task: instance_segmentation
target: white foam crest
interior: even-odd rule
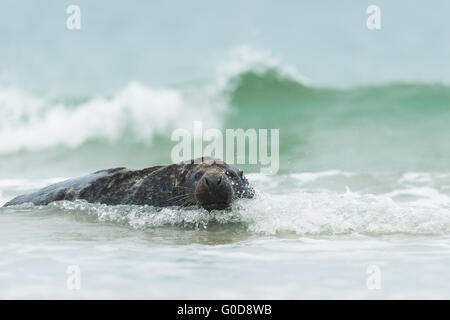
[[[234,88],[231,80],[235,79],[240,75],[251,71],[259,75],[262,75],[270,70],[274,70],[281,77],[297,82],[302,85],[310,85],[311,81],[300,73],[295,66],[285,63],[268,51],[257,50],[246,45],[241,45],[235,47],[228,52],[228,58],[217,67],[217,81],[220,88],[224,89],[233,90]]]
[[[111,97],[98,96],[76,105],[66,105],[62,102],[56,102],[50,98],[35,95],[13,87],[0,87],[0,154],[8,154],[23,150],[36,151],[58,146],[77,147],[90,140],[104,140],[113,142],[124,137],[130,138],[137,142],[151,144],[154,136],[158,134],[168,135],[169,129],[180,128],[191,129],[194,120],[202,120],[210,128],[222,128],[221,113],[227,110],[229,95],[237,84],[235,80],[240,75],[250,71],[261,74],[273,69],[280,76],[305,85],[309,81],[299,73],[294,66],[283,63],[269,53],[252,49],[247,46],[240,46],[231,50],[226,60],[217,67],[217,78],[205,84],[188,87],[148,87],[136,82],[131,83]]]
[[[0,153],[6,154],[22,150],[33,151],[60,145],[71,147],[76,147],[89,140],[98,139],[115,141],[123,137],[127,132],[134,141],[151,144],[154,135],[168,132],[169,129],[178,127],[191,128],[194,120],[198,120],[200,113],[202,119],[212,126],[221,127],[221,122],[217,114],[213,113],[215,104],[223,107],[220,100],[211,97],[215,92],[207,91],[205,95],[185,95],[182,91],[169,88],[152,88],[133,82],[110,98],[102,97],[97,97],[76,106],[67,106],[61,103],[53,103],[48,99],[31,95],[15,88],[6,88],[0,89]]]
[[[435,208],[446,207],[450,208],[450,197],[447,195],[442,193],[438,190],[434,188],[430,187],[410,187],[412,188],[400,189],[396,189],[391,192],[385,195],[392,198],[398,197],[402,197],[406,196],[416,199],[410,202],[411,203],[418,206],[433,207]]]
[[[397,203],[388,196],[362,195],[349,191],[343,194],[326,192],[316,193],[301,193],[285,195],[275,195],[263,194],[258,201],[245,203],[241,209],[242,221],[248,223],[249,231],[272,234],[280,232],[293,232],[300,235],[318,235],[322,234],[331,235],[358,234],[393,234],[397,233],[408,234],[445,234],[450,233],[450,208],[438,208],[434,205],[428,206],[424,204],[420,206],[409,203]]]
[[[207,228],[210,223],[214,221],[222,224],[237,223],[249,232],[271,235],[281,233],[294,233],[298,235],[353,235],[357,234],[370,235],[406,234],[411,235],[441,235],[450,233],[450,207],[439,206],[429,203],[416,204],[396,202],[388,196],[362,195],[347,189],[346,193],[321,192],[317,193],[293,193],[285,195],[259,194],[256,199],[247,199],[236,202],[231,210],[208,212],[202,209],[179,209],[169,208],[157,209],[146,206],[111,206],[96,204],[90,204],[83,201],[53,203],[49,207],[56,207],[67,212],[81,212],[98,220],[123,224],[139,229],[166,226]]]
[[[450,177],[450,173],[444,172],[406,172],[402,174],[402,176],[398,179],[398,183],[402,185],[428,184],[437,181],[448,181]]]
[[[314,172],[310,172],[296,173],[289,175],[302,183],[307,183],[315,181],[323,178],[330,177],[338,176],[351,177],[357,175],[354,173],[337,170],[325,170],[327,171]]]
[[[239,215],[231,211],[215,212],[210,213],[203,209],[191,208],[192,209],[174,208],[169,207],[163,208],[157,208],[150,206],[124,205],[110,206],[103,204],[93,204],[78,200],[73,202],[65,201],[51,203],[48,207],[55,207],[59,209],[63,209],[69,212],[80,211],[95,219],[104,222],[113,222],[127,225],[140,230],[154,227],[169,226],[191,227],[204,228],[208,225],[208,223],[214,220],[220,223],[226,223],[239,222]]]

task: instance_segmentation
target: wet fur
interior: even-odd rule
[[[189,206],[199,204],[195,194],[198,183],[192,184],[192,175],[199,170],[206,170],[206,174],[220,174],[220,172],[232,171],[236,173],[237,168],[210,158],[205,158],[200,161],[191,161],[187,163],[174,164],[165,166],[157,166],[139,170],[131,170],[124,168],[116,168],[98,171],[87,176],[68,180],[52,185],[29,194],[19,196],[4,205],[7,206],[27,203],[32,203],[36,205],[45,205],[51,202],[65,200],[72,201],[81,199],[91,203],[101,203],[109,205],[150,205],[159,207],[176,206]],[[230,177],[226,176],[227,182],[232,184],[232,199],[253,197],[253,190],[249,185],[247,179],[234,175]]]

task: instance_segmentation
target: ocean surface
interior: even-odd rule
[[[157,208],[136,206],[112,206],[64,201],[36,207],[25,205],[0,209],[0,299],[34,298],[191,299],[237,298],[340,299],[450,298],[450,79],[448,2],[438,1],[431,7],[424,1],[412,1],[412,7],[381,1],[383,29],[372,34],[365,26],[365,5],[345,0],[340,6],[326,2],[320,4],[292,3],[283,8],[273,2],[183,4],[176,2],[144,4],[136,2],[116,3],[78,1],[82,11],[82,30],[65,30],[66,6],[49,0],[47,10],[23,1],[5,2],[0,13],[2,48],[0,55],[0,206],[18,195],[70,178],[117,166],[139,168],[171,163],[171,133],[178,128],[193,129],[194,121],[202,121],[204,128],[280,129],[280,169],[275,175],[262,174],[258,165],[240,165],[257,192],[256,199],[237,201],[231,209],[209,213],[203,209]],[[80,267],[80,289],[68,288],[68,266]]]

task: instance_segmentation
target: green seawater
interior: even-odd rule
[[[43,206],[0,207],[0,299],[316,299],[347,299],[450,298],[450,231],[450,47],[449,0],[376,1],[381,10],[382,30],[367,30],[367,4],[359,1],[221,1],[75,1],[81,7],[81,30],[66,29],[68,3],[53,1],[2,0],[0,10],[0,206],[14,197],[69,178],[112,167],[141,168],[171,163],[172,133],[177,129],[193,130],[194,121],[201,121],[204,129],[274,129],[279,130],[279,169],[273,176],[260,173],[261,165],[238,164],[258,193],[255,199],[238,201],[228,210],[209,213],[200,208],[156,208],[145,206],[115,206],[62,201]],[[68,266],[78,266],[81,273],[80,290],[68,289]],[[374,291],[368,284],[374,270],[379,270],[380,287]]]
[[[155,89],[140,86],[126,90],[133,101],[123,101],[116,96],[96,97],[32,97],[40,100],[34,110],[24,99],[22,108],[14,118],[9,112],[2,120],[3,132],[2,139],[8,140],[11,136],[7,129],[11,128],[18,135],[22,132],[28,132],[35,137],[19,136],[20,140],[8,150],[0,148],[0,173],[6,176],[45,176],[88,172],[101,167],[125,166],[142,167],[171,162],[171,149],[178,143],[170,139],[173,129],[184,128],[192,132],[194,121],[202,120],[205,128],[219,128],[225,137],[225,129],[279,129],[279,173],[292,173],[304,171],[319,171],[331,169],[350,170],[361,172],[446,171],[450,162],[450,148],[447,142],[450,137],[450,87],[438,84],[407,84],[397,83],[374,87],[361,87],[339,90],[306,86],[291,79],[282,77],[275,69],[262,74],[247,71],[230,79],[227,88],[214,93],[214,97],[203,98],[206,84],[173,87],[162,89],[180,99],[170,117],[163,118],[164,123],[156,122],[153,118],[164,112],[148,93]],[[45,136],[59,134],[50,127],[59,121],[66,121],[70,122],[65,133],[68,139]],[[204,113],[205,106],[196,107],[199,95],[205,105],[211,100],[220,100],[226,108],[209,107],[207,117]],[[96,108],[112,112],[112,120],[95,119],[89,124],[89,107],[93,118],[105,116],[96,114]],[[242,166],[248,172],[259,172],[261,166],[248,164],[248,140],[246,140],[247,163]],[[6,100],[5,105],[15,106]],[[46,143],[49,138],[55,142]]]

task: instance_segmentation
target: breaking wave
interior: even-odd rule
[[[450,235],[450,173],[430,174],[415,172],[410,172],[386,179],[394,181],[383,193],[375,194],[347,188],[343,192],[321,189],[331,180],[340,185],[355,185],[359,179],[373,179],[357,173],[332,170],[322,172],[285,175],[271,177],[253,173],[249,178],[258,191],[257,199],[243,199],[235,203],[230,210],[208,212],[198,208],[156,208],[149,206],[138,206],[128,205],[110,206],[102,204],[91,204],[84,201],[69,202],[65,201],[52,203],[46,206],[34,207],[24,205],[1,209],[6,211],[13,210],[40,212],[58,214],[64,214],[93,222],[105,222],[123,225],[134,229],[150,231],[154,228],[169,227],[193,229],[230,228],[236,231],[267,235],[277,235],[294,234],[300,236],[325,236],[358,235],[375,236],[400,234],[407,235]],[[273,192],[282,186],[289,187],[289,192]],[[321,187],[313,187],[317,182]]]
[[[11,161],[0,161],[0,174],[13,176],[21,173],[24,167],[30,172],[36,168],[59,175],[88,172],[102,167],[128,165],[139,167],[169,162],[173,143],[170,139],[172,131],[177,128],[192,130],[194,121],[202,121],[204,130],[211,128],[274,128],[280,131],[280,172],[323,171],[333,168],[345,170],[446,171],[450,162],[450,151],[443,142],[450,140],[448,125],[450,121],[450,87],[438,84],[396,84],[340,90],[315,87],[294,67],[267,53],[240,47],[231,51],[229,57],[217,67],[217,74],[213,79],[200,83],[154,87],[133,81],[110,96],[81,97],[40,95],[11,87],[0,88],[0,157]]]
[[[9,154],[21,151],[38,151],[60,146],[72,148],[78,147],[89,141],[101,141],[111,144],[127,142],[141,143],[151,145],[156,135],[166,135],[172,130],[179,127],[190,128],[194,120],[201,120],[210,127],[219,128],[223,127],[222,115],[228,109],[230,97],[241,77],[248,73],[263,75],[268,72],[274,72],[282,78],[289,78],[298,81],[302,79],[293,67],[282,65],[279,61],[268,54],[255,52],[245,47],[241,47],[230,52],[229,60],[218,67],[217,77],[211,81],[202,84],[178,86],[150,87],[134,81],[110,97],[103,96],[91,97],[59,97],[41,96],[13,87],[0,87],[0,154]]]

